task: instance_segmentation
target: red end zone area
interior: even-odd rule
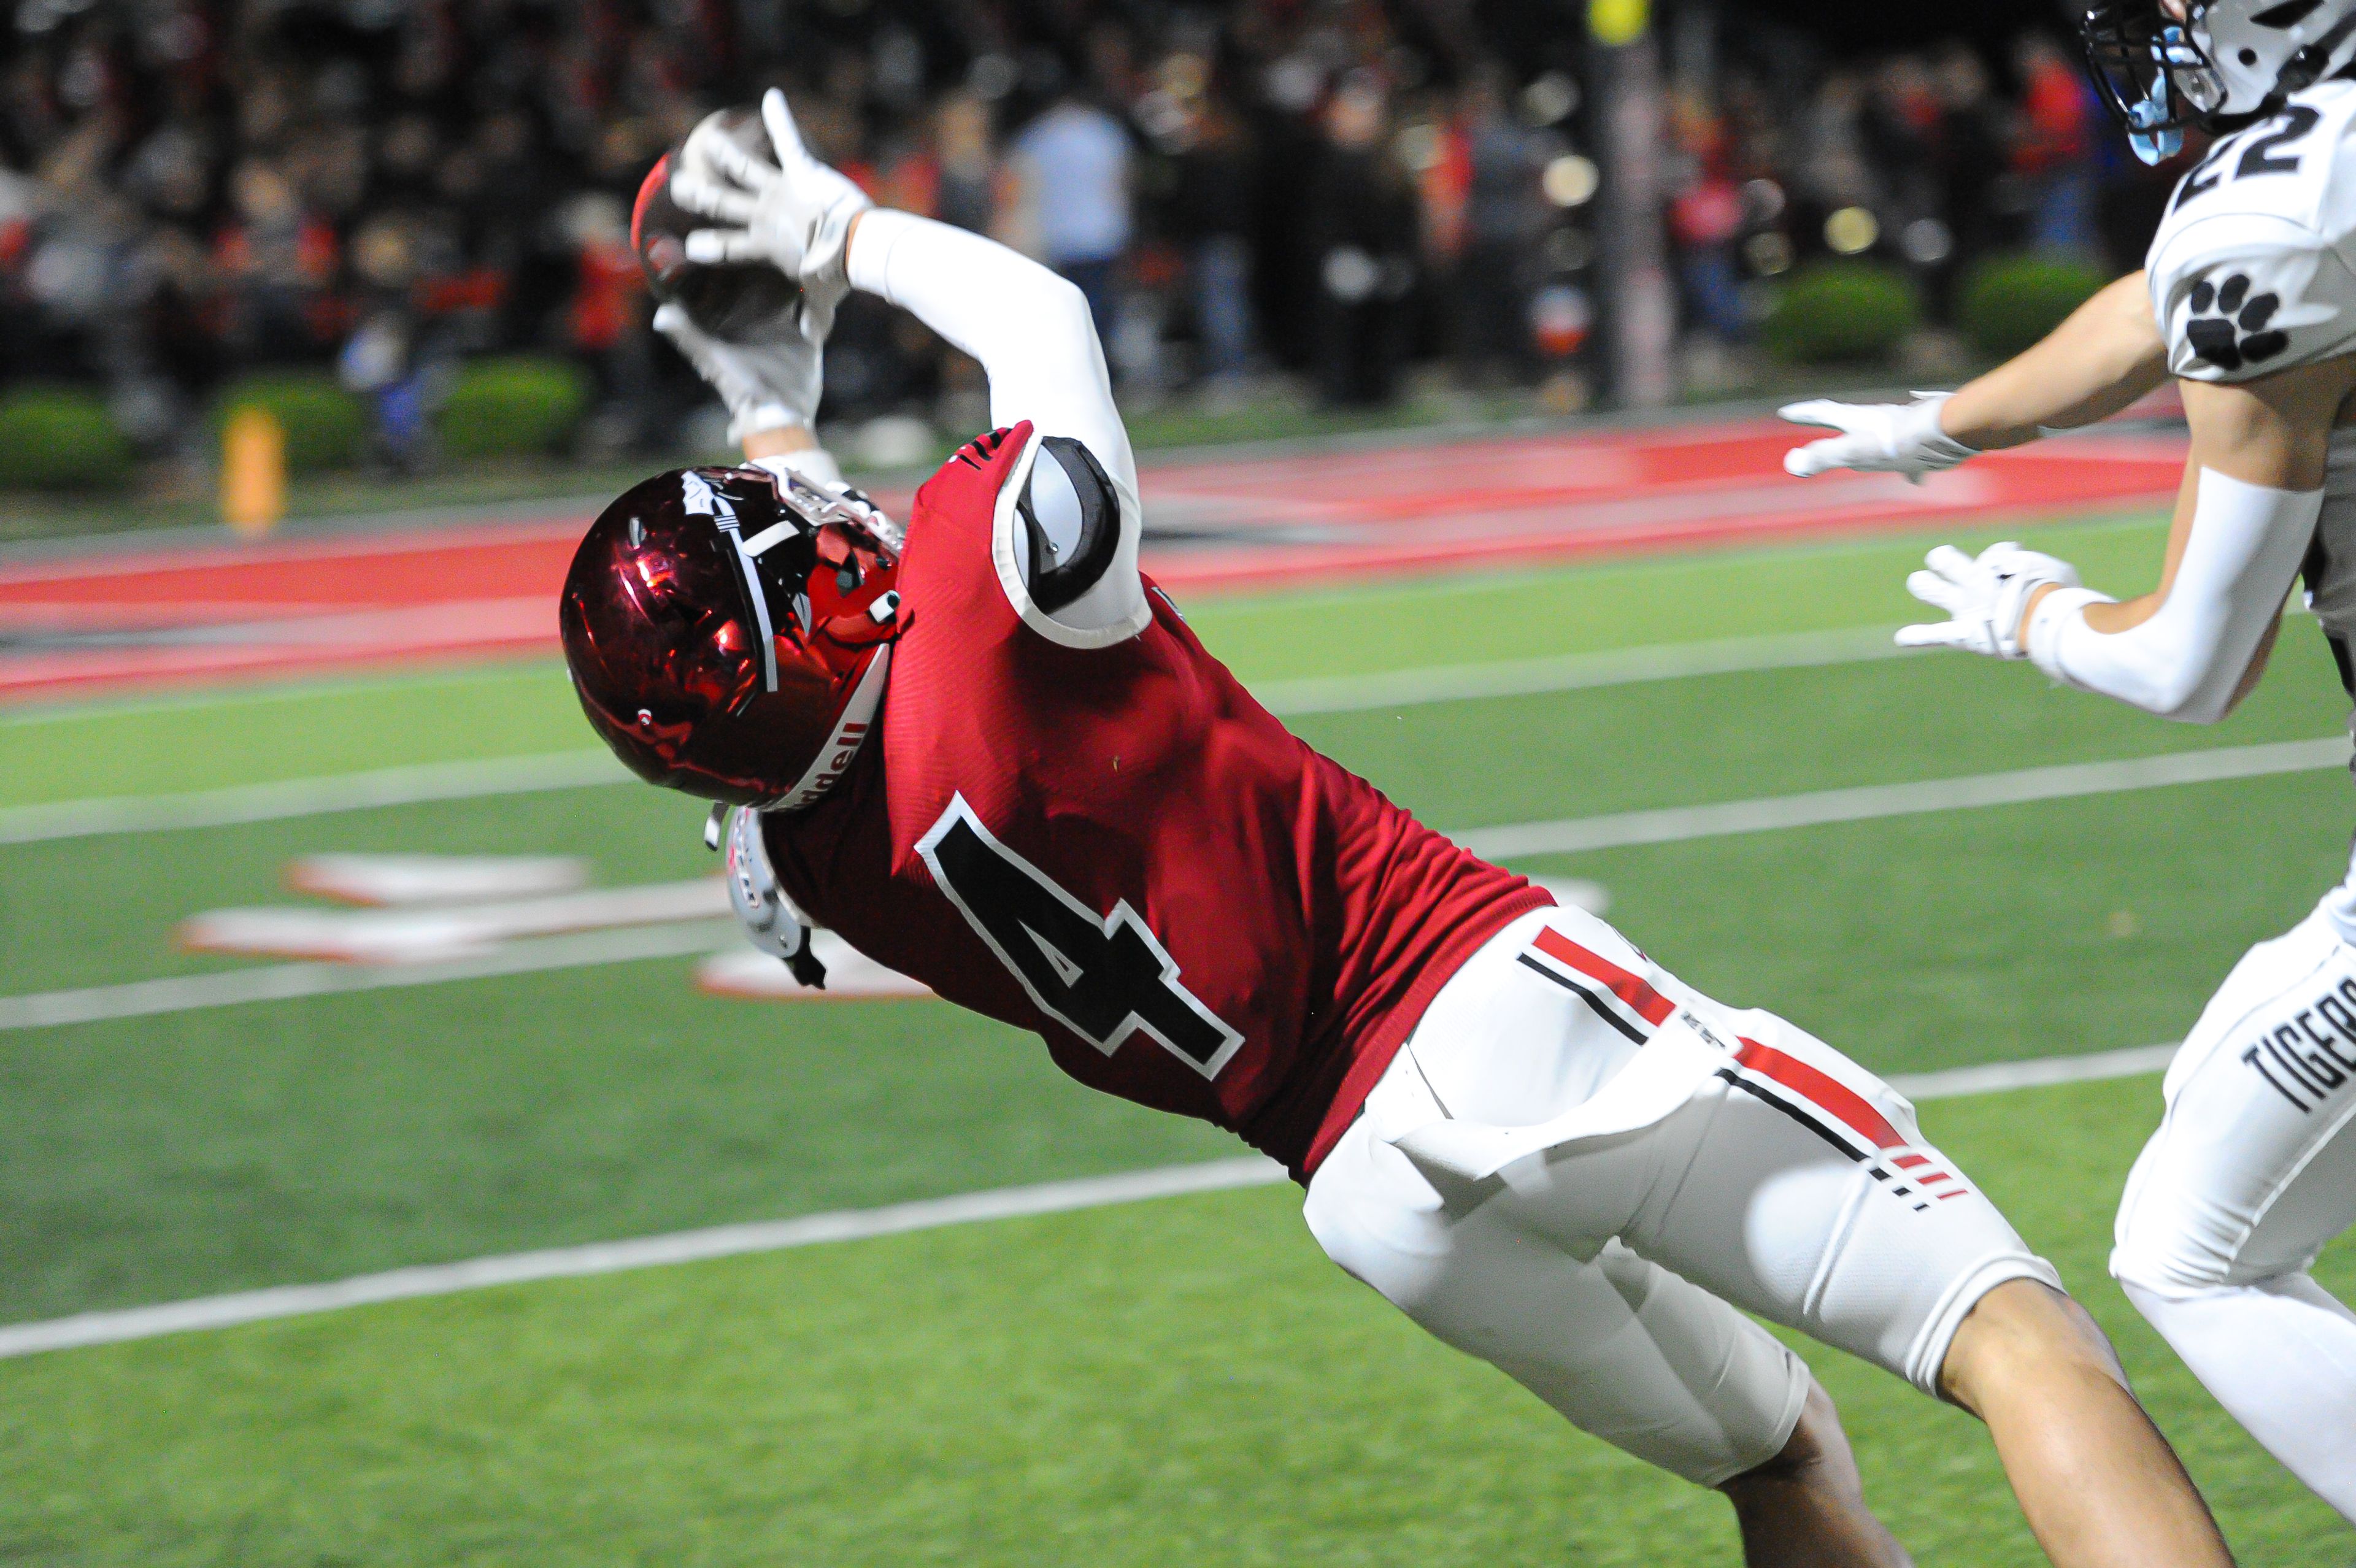
[[[1784,424],[1748,421],[1622,432],[1547,434],[1278,456],[1148,464],[1141,478],[1148,521],[1146,570],[1175,592],[1333,581],[1430,568],[1496,566],[1925,526],[1969,526],[2075,511],[2162,507],[2175,495],[2185,451],[2181,436],[2122,432],[2072,438],[1987,457],[1913,486],[1894,476],[1839,474],[1800,482],[1781,472],[1783,453],[1806,437]],[[145,551],[120,546],[0,570],[0,702],[63,698],[111,690],[553,652],[555,593],[587,516],[535,519]],[[905,494],[879,498],[905,517]]]

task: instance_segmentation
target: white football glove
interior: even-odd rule
[[[823,388],[822,343],[807,336],[803,323],[784,315],[761,330],[755,341],[735,341],[713,336],[697,326],[680,304],[664,304],[654,315],[652,325],[673,344],[719,395],[731,414],[728,441],[737,444],[753,432],[790,426],[813,427]]]
[[[1947,646],[2007,659],[2026,658],[2022,622],[2029,597],[2042,585],[2076,589],[2081,580],[2070,563],[2011,542],[1994,544],[1976,559],[1951,546],[1940,546],[1928,552],[1925,570],[1912,572],[1906,585],[1914,597],[1948,613],[1949,621],[1906,625],[1894,635],[1898,645],[1912,647]]]
[[[723,109],[710,113],[700,122],[682,144],[673,166],[674,178],[684,171],[702,179],[724,181],[727,176],[714,160],[714,144],[723,144],[739,152],[748,152],[728,123],[734,117],[733,110]],[[749,125],[744,133],[749,135]]]
[[[1920,485],[1925,474],[1950,468],[1978,453],[1944,433],[1939,423],[1940,410],[1951,393],[1918,391],[1909,404],[1851,404],[1830,400],[1814,400],[1784,405],[1777,412],[1791,422],[1832,428],[1843,433],[1810,443],[1787,452],[1783,467],[1794,476],[1809,477],[1838,467],[1865,472],[1895,472]]]
[[[803,328],[814,341],[822,341],[841,301],[849,291],[844,252],[851,222],[873,204],[849,178],[809,155],[782,92],[773,88],[763,97],[762,112],[777,160],[775,167],[746,153],[709,120],[691,136],[679,169],[671,176],[670,194],[683,208],[734,227],[695,230],[686,238],[688,260],[704,264],[766,261],[799,281],[804,291]]]
[[[784,961],[801,985],[823,989],[825,970],[811,951],[811,924],[782,889],[762,843],[760,811],[743,807],[716,807],[707,829],[707,843],[723,849],[726,884],[731,902],[752,946]]]
[[[782,315],[740,341],[716,337],[698,327],[684,309],[673,303],[659,309],[652,323],[682,354],[721,397],[731,414],[728,440],[737,444],[753,432],[789,426],[812,427],[823,389],[822,341],[807,335],[795,315]],[[718,111],[705,118],[685,142],[673,170],[709,182],[723,177],[713,160],[715,146],[742,154],[744,149],[728,128],[730,111]]]

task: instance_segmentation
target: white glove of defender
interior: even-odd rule
[[[1920,485],[1925,474],[1952,467],[1978,453],[1944,433],[1939,424],[1940,411],[1950,394],[1917,392],[1910,404],[1850,404],[1830,400],[1813,400],[1783,406],[1777,413],[1790,422],[1827,427],[1843,432],[1786,452],[1783,466],[1790,475],[1806,478],[1838,467],[1865,472],[1895,472]]]
[[[767,858],[761,836],[761,814],[754,808],[727,807],[723,847],[726,884],[732,905],[748,939],[755,948],[785,961],[801,985],[823,989],[824,969],[810,950],[811,924],[783,890]]]
[[[741,342],[715,337],[696,326],[682,305],[674,303],[662,305],[653,316],[652,326],[669,339],[716,391],[731,413],[728,441],[739,444],[749,433],[789,426],[813,427],[822,391],[822,345],[807,335],[803,324],[785,315],[763,329],[758,341]]]
[[[1898,645],[1912,647],[1946,646],[2006,659],[2026,658],[2022,622],[2029,597],[2042,585],[2077,589],[2081,579],[2070,563],[2008,541],[1991,546],[1976,559],[1951,546],[1940,546],[1928,552],[1926,569],[1911,573],[1906,583],[1911,593],[1951,616],[1946,622],[1916,624],[1901,628],[1894,636]]]
[[[844,251],[851,220],[873,204],[850,179],[811,156],[802,143],[783,93],[773,88],[763,97],[762,112],[778,163],[776,168],[747,154],[709,121],[692,134],[669,187],[673,198],[688,209],[735,227],[696,230],[686,240],[687,258],[701,264],[766,261],[798,280],[804,289],[803,329],[811,339],[822,342],[838,304],[849,291]]]

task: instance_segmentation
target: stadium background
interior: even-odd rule
[[[785,1001],[728,952],[691,803],[622,785],[593,752],[552,657],[548,600],[581,522],[630,478],[719,448],[723,416],[648,326],[626,217],[644,168],[705,111],[786,84],[815,143],[884,200],[999,234],[1089,290],[1144,458],[1150,565],[1218,651],[1305,734],[1468,843],[1581,890],[1696,984],[1783,1011],[1921,1093],[1927,1121],[2089,1300],[2250,1561],[2340,1563],[2356,1542],[2247,1443],[2137,1322],[2102,1272],[2109,1209],[2157,1107],[2155,1064],[2244,944],[2289,924],[2344,857],[2343,701],[2319,639],[2293,628],[2260,696],[2218,731],[2183,733],[1962,660],[1888,656],[1904,570],[1929,539],[2033,532],[2114,592],[2148,584],[2183,441],[2165,397],[2109,429],[1933,478],[1786,480],[1767,409],[1787,393],[1950,384],[2029,340],[2138,252],[2173,176],[2124,157],[2044,8],[1573,4],[894,5],[870,0],[428,5],[18,0],[0,74],[0,1552],[25,1562],[1728,1562],[1723,1508],[1568,1432],[1494,1374],[1429,1343],[1319,1259],[1285,1190],[1219,1136],[1087,1096],[1006,1032],[919,998]],[[1810,1352],[1858,1434],[1871,1495],[1924,1561],[2033,1562],[1971,1423],[1826,1352]],[[830,344],[826,436],[890,505],[987,414],[977,371],[903,318],[861,305]],[[1068,159],[1110,144],[1130,168],[1126,202],[1059,200]]]

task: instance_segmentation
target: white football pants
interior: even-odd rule
[[[1948,1159],[1922,1141],[1908,1102],[1832,1049],[1770,1014],[1727,1009],[1680,985],[1601,922],[1569,908],[1526,914],[1485,945],[1442,990],[1351,1128],[1309,1182],[1305,1218],[1328,1255],[1443,1341],[1496,1365],[1581,1429],[1693,1482],[1711,1487],[1768,1461],[1789,1441],[1810,1383],[1805,1366],[1738,1307],[1868,1359],[1935,1393],[1948,1343],[1986,1291],[2014,1277],[2060,1282]]]
[[[2166,1117],[2133,1167],[2119,1212],[2111,1267],[2131,1299],[2221,1403],[2297,1477],[2356,1522],[2356,1316],[2316,1285],[2306,1273],[2320,1248],[2356,1219],[2356,955],[2332,918],[2337,892],[2289,933],[2250,949],[2210,1002],[2165,1077]]]

